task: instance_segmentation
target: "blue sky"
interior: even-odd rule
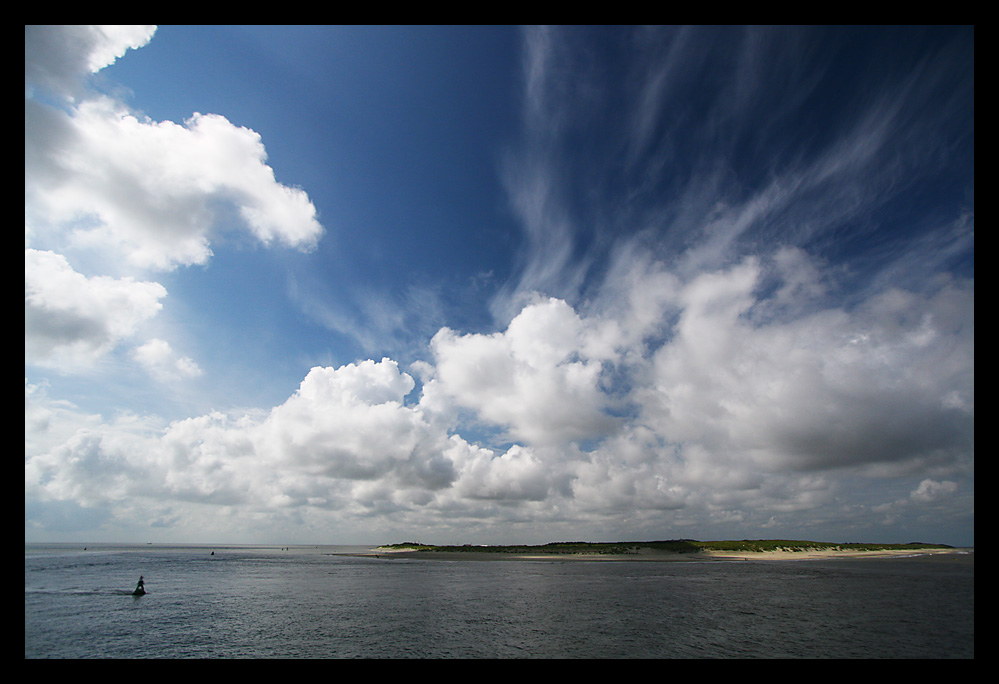
[[[974,544],[974,34],[972,28],[564,27],[72,27],[25,27],[25,541],[136,541],[365,544],[417,539],[434,543],[540,543],[557,539],[788,538]]]

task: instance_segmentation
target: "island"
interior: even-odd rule
[[[492,560],[625,560],[643,561],[768,560],[794,560],[968,553],[967,549],[959,549],[948,545],[917,542],[877,544],[853,542],[821,542],[796,540],[755,539],[751,540],[700,541],[691,539],[660,541],[600,542],[554,542],[538,545],[435,545],[416,542],[406,542],[383,545],[361,555],[385,559]]]

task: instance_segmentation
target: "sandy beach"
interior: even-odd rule
[[[951,549],[923,549],[855,551],[851,550],[815,550],[793,551],[733,552],[723,551],[702,551],[701,555],[717,560],[824,560],[842,558],[908,557],[938,555],[954,555],[973,554],[973,550],[965,549],[949,548]]]
[[[378,548],[370,552],[350,554],[360,556],[392,560],[397,559],[489,561],[514,561],[521,560],[623,562],[657,561],[694,562],[717,561],[797,561],[857,558],[904,557],[939,555],[973,555],[973,550],[956,548],[938,549],[858,551],[844,550],[763,551],[759,552],[703,551],[688,553],[679,553],[643,548],[631,553],[608,554],[594,553],[512,553],[489,551],[440,551],[388,548]]]

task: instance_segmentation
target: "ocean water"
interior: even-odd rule
[[[711,562],[451,561],[359,558],[340,554],[360,548],[317,547],[97,546],[25,545],[25,658],[974,658],[974,554],[852,560]],[[146,596],[131,595],[140,574],[145,577]]]

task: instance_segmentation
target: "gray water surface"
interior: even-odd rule
[[[345,556],[341,547],[90,547],[86,549],[58,546],[25,547],[25,658],[974,658],[974,555],[818,561],[678,562],[586,562],[557,560],[497,562],[380,559]],[[140,574],[145,577],[146,596],[130,595]]]

